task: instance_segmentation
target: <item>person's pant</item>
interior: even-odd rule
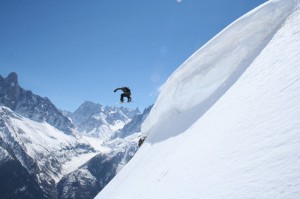
[[[130,94],[126,93],[122,93],[121,96],[120,101],[123,102],[124,101],[124,97],[127,97],[127,101],[130,102],[131,100]]]

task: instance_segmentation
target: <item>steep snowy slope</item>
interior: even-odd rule
[[[261,6],[242,17],[219,34],[187,60],[184,64],[175,71],[165,84],[158,99],[143,126],[142,132],[149,135],[143,146],[126,166],[96,198],[101,199],[113,199],[118,198],[129,199],[164,199],[168,198],[177,199],[181,198],[196,199],[203,198],[207,199],[228,198],[271,198],[294,199],[300,197],[300,103],[300,16],[299,1],[291,0],[272,0]]]

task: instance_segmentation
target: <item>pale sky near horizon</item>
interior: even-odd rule
[[[133,108],[138,107],[142,110],[155,102],[160,87],[175,70],[190,56],[203,45],[228,25],[241,16],[267,0],[209,0],[205,1],[197,0],[97,0],[8,0],[0,0],[0,76],[5,77],[11,72],[17,72],[21,87],[43,97],[47,97],[59,108],[63,110],[74,111],[86,100],[104,105],[115,106],[122,106],[118,103],[121,92],[114,93],[113,90],[118,87],[127,86],[131,88],[134,102],[123,106]]]

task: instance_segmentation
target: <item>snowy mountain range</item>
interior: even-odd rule
[[[92,102],[86,101],[73,113],[69,116],[77,127],[77,129],[80,133],[91,137],[95,137],[105,139],[109,138],[114,132],[122,128],[127,123],[132,120],[132,118],[140,113],[139,109],[133,110],[123,107],[118,108],[109,106],[104,107],[100,104],[97,104]]]
[[[0,104],[9,108],[15,112],[20,114],[34,121],[41,122],[46,122],[67,134],[72,134],[74,126],[69,119],[64,116],[50,101],[48,98],[43,98],[35,94],[28,90],[26,90],[20,87],[18,82],[18,78],[16,73],[10,73],[7,78],[0,77]]]
[[[20,87],[16,73],[10,73],[6,78],[0,77],[0,177],[1,181],[0,192],[0,198],[77,198],[93,198],[131,158],[138,149],[138,142],[141,135],[139,131],[141,124],[150,111],[140,113],[138,109],[134,110],[122,107],[106,107],[90,102],[85,102],[73,113],[63,113],[53,105],[49,99],[41,97]],[[127,132],[126,136],[117,136],[115,132],[130,123],[136,125],[131,132]]]
[[[299,198],[300,194],[300,78],[300,0],[270,0],[238,19],[217,35],[185,61],[169,78],[162,87],[160,94],[150,113],[142,126],[142,134],[149,134],[143,145],[131,160],[99,194],[95,199],[164,199],[168,198],[179,199],[263,198],[292,199]]]
[[[94,148],[92,148],[88,142],[84,142],[72,135],[67,135],[45,122],[36,122],[18,114],[6,107],[0,107],[1,122],[0,133],[3,145],[2,146],[3,153],[14,158],[10,159],[15,162],[19,162],[22,166],[32,177],[36,183],[38,183],[42,190],[38,190],[46,193],[46,198],[55,195],[53,192],[53,187],[55,187],[55,183],[70,170],[64,166],[67,162],[71,163],[76,158],[87,159],[97,154]],[[19,189],[25,189],[22,191],[27,192],[27,185],[25,184]],[[6,158],[4,155],[1,159]],[[13,174],[14,170],[11,171]]]

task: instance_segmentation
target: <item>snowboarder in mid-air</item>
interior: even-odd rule
[[[119,90],[122,90],[123,92],[120,97],[120,100],[122,104],[124,101],[124,97],[127,97],[127,102],[131,102],[131,92],[129,88],[127,87],[120,87],[122,88],[118,88],[113,91],[115,92]]]

